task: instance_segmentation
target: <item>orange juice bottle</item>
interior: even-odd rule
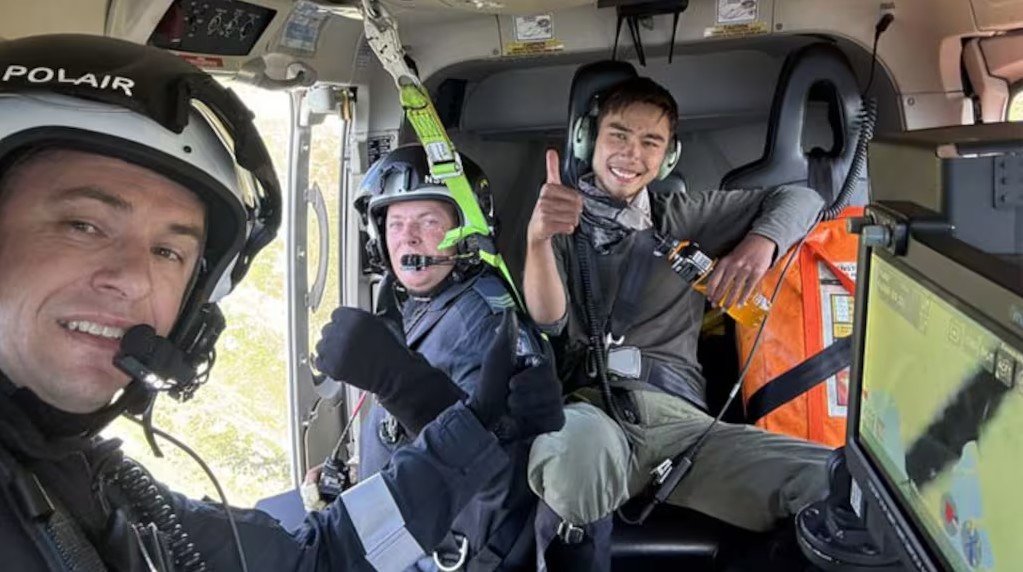
[[[666,258],[672,268],[682,279],[691,284],[693,289],[705,295],[707,287],[704,282],[713,268],[715,261],[700,250],[698,244],[690,241],[680,241],[669,238],[661,238],[655,254]],[[770,301],[761,292],[753,292],[744,304],[737,304],[725,309],[725,312],[742,325],[753,328],[759,327],[763,322],[770,308]]]
[[[725,309],[725,312],[733,318],[738,323],[751,328],[756,328],[760,326],[765,319],[770,308],[769,300],[765,296],[759,292],[753,292],[745,302],[746,303],[734,305]],[[705,295],[706,295],[706,285],[702,283],[702,276],[701,281],[693,284],[693,289]]]

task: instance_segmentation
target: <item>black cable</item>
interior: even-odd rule
[[[619,43],[621,29],[623,21],[623,17],[619,12],[617,19],[616,31],[610,60],[615,61],[617,58],[617,50]]]
[[[768,311],[759,327],[752,346],[737,380],[730,392],[726,401],[713,421],[703,432],[692,447],[692,458],[696,456],[702,448],[714,426],[720,421],[730,405],[740,391],[744,380],[752,363],[752,358],[755,354],[762,340],[762,335],[766,329],[767,322],[772,312]],[[798,255],[809,233],[806,233],[800,240],[783,267],[779,279],[775,285],[769,300],[769,308],[773,305],[784,283],[784,279],[791,265]],[[812,229],[821,219],[820,214],[810,227]]]
[[[630,525],[641,525],[649,516],[654,508],[666,499],[675,489],[691,468],[714,427],[718,424],[740,391],[744,380],[752,364],[752,359],[760,345],[767,322],[771,314],[770,309],[759,327],[752,346],[738,377],[727,398],[716,416],[701,433],[693,444],[679,455],[671,459],[672,468],[669,474],[658,488],[653,499],[643,509],[637,518],[631,520],[620,507],[616,512],[622,521]],[[773,306],[792,262],[796,259],[809,233],[808,231],[799,241],[783,267],[769,299],[769,308]],[[811,230],[822,219],[820,212],[810,226]]]
[[[646,67],[646,57],[642,42],[638,16],[627,16],[626,21],[630,34],[632,38],[637,58],[641,67]]]
[[[583,284],[586,316],[589,327],[589,343],[587,359],[592,359],[599,383],[602,397],[612,417],[619,425],[623,427],[624,420],[613,398],[607,373],[607,368],[604,352],[604,340],[602,328],[603,324],[597,321],[598,314],[593,287],[592,274],[586,249],[589,245],[584,237],[577,230],[574,236],[577,259]]]
[[[668,61],[669,64],[673,63],[673,56],[675,45],[676,38],[677,34],[678,23],[680,19],[681,11],[678,11],[673,13],[672,35],[671,33]]]
[[[144,437],[151,450],[156,458],[163,458],[164,456],[155,439],[153,431],[152,421],[155,405],[155,394],[149,400],[149,402],[144,412],[140,423],[143,429]],[[130,416],[125,416],[130,418]]]
[[[823,211],[823,220],[832,220],[840,215],[841,211],[847,206],[858,181],[861,177],[866,166],[867,153],[869,144],[873,137],[878,113],[878,104],[876,98],[868,96],[875,74],[878,40],[894,20],[894,16],[890,13],[885,13],[876,24],[871,55],[871,65],[867,84],[861,94],[861,107],[857,117],[857,121],[859,129],[853,158],[842,186],[833,203]]]
[[[894,20],[894,15],[888,12],[881,17],[875,26],[875,31],[871,54],[871,65],[867,84],[862,93],[865,95],[869,90],[873,81],[877,59],[877,49],[879,38],[888,28]]]
[[[226,496],[218,480],[202,458],[189,447],[169,434],[149,424],[152,433],[171,443],[191,457],[201,468],[213,484],[221,501],[231,529],[242,572],[248,572],[247,563],[236,522],[227,502]],[[165,532],[172,536],[183,533],[179,524],[177,527]],[[139,425],[144,425],[143,421],[129,415],[124,416]],[[168,516],[167,521],[176,521],[176,515],[168,505],[172,519]],[[160,527],[160,522],[155,523]]]

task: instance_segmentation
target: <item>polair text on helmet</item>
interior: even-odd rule
[[[85,73],[77,76],[68,74],[64,68],[35,67],[31,68],[22,65],[12,64],[7,66],[0,78],[1,82],[8,82],[16,78],[21,78],[29,83],[36,84],[47,84],[52,83],[78,85],[87,85],[95,89],[102,89],[119,90],[131,98],[135,82],[127,77],[105,74]]]

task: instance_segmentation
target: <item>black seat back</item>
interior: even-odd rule
[[[650,183],[648,187],[649,191],[654,194],[687,194],[687,186],[686,181],[681,173],[674,171],[662,180],[656,180]]]
[[[844,182],[855,154],[860,130],[862,102],[855,76],[845,55],[837,48],[829,44],[819,43],[805,47],[790,55],[783,66],[776,88],[770,116],[764,154],[760,159],[732,170],[722,180],[721,189],[767,188],[785,184],[797,184],[816,189],[829,205],[833,202]],[[811,101],[825,101],[828,105],[828,119],[833,137],[831,150],[815,148],[809,152],[804,151],[803,135],[807,109]],[[856,183],[848,205],[866,204],[868,192],[867,177],[863,174]]]

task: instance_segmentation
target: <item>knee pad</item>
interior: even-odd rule
[[[574,524],[586,524],[608,515],[628,499],[628,482],[631,466],[629,446],[622,430],[603,412],[588,404],[579,404],[566,408],[566,425],[560,432],[540,436],[534,442],[530,453],[528,475],[532,490],[564,518]]]

